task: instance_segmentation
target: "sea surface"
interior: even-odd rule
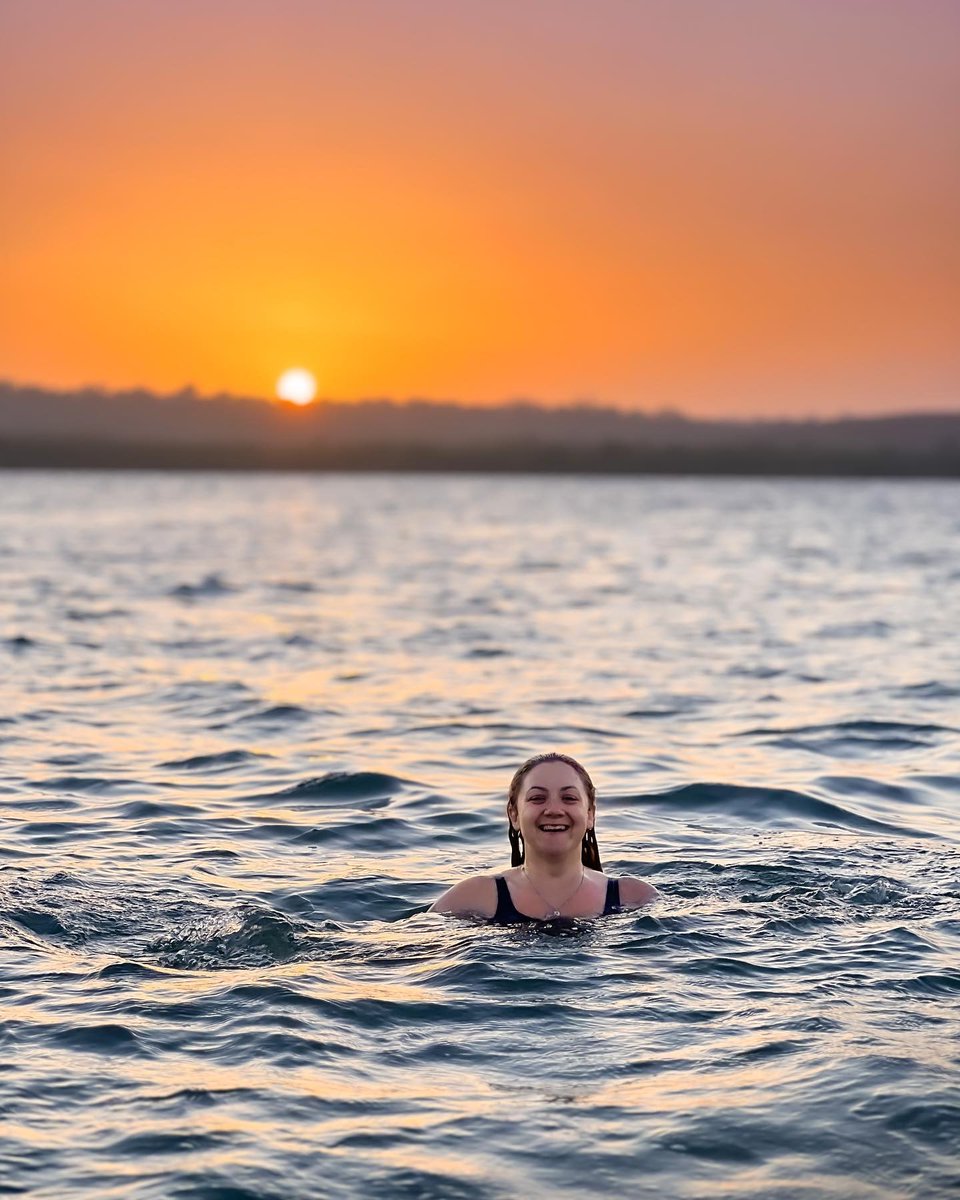
[[[493,1198],[610,1196],[771,1200],[960,1196],[960,485],[955,483],[447,476],[1,472],[0,490],[0,1193],[49,1200],[288,1200],[301,1197]],[[455,879],[508,866],[504,788],[526,756],[555,748],[581,757],[599,787],[598,839],[606,870],[648,878],[663,896],[653,908],[600,920],[513,929],[426,913],[427,905]]]

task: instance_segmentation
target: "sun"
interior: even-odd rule
[[[315,379],[309,371],[301,368],[292,368],[283,372],[276,383],[276,392],[279,399],[287,401],[297,405],[304,406],[311,403],[315,397],[317,389]]]

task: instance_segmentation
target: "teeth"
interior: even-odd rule
[[[540,826],[541,830],[549,832],[558,831],[565,831],[570,827],[564,826],[550,826],[544,825]]]

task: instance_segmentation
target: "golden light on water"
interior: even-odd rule
[[[285,371],[277,380],[276,391],[278,398],[301,406],[309,405],[315,399],[317,388],[315,378],[310,372],[302,368],[292,368]]]

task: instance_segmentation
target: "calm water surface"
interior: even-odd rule
[[[960,1194],[960,487],[954,484],[377,476],[273,476],[0,473],[0,1192],[43,1198],[231,1200],[358,1195],[437,1198],[633,1196],[742,1199],[932,1197]],[[428,915],[422,910],[455,878],[507,865],[503,788],[519,760],[548,748],[581,756],[599,784],[598,840],[608,871],[647,876],[663,893],[655,909],[594,922],[511,929]]]

